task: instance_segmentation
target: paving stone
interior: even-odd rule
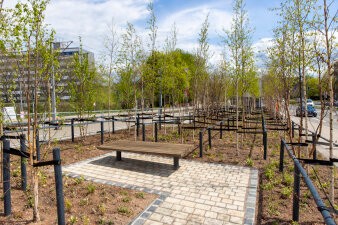
[[[181,167],[177,170],[172,170],[172,158],[161,157],[157,156],[131,153],[124,153],[125,160],[117,165],[115,159],[115,151],[101,156],[75,163],[71,165],[63,166],[64,173],[73,177],[78,177],[82,176],[86,179],[105,184],[118,186],[140,191],[159,194],[158,199],[142,213],[131,223],[132,225],[145,224],[157,225],[168,224],[209,224],[241,224],[244,222],[248,224],[254,224],[257,193],[258,170],[236,166],[213,163],[205,163],[189,160],[180,160]]]

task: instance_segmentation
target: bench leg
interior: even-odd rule
[[[122,160],[121,155],[121,151],[116,151],[116,159],[117,161],[121,161]]]
[[[179,167],[179,157],[174,157],[174,169],[178,169]]]

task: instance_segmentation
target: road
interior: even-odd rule
[[[334,112],[333,119],[333,141],[337,146],[334,146],[333,153],[334,158],[338,158],[338,113],[336,109]],[[329,126],[329,111],[325,109],[324,116],[322,130],[321,136],[328,140],[329,138],[330,133]],[[308,117],[308,129],[313,132],[316,130],[319,125],[320,119],[320,110],[317,109],[318,115],[317,117]],[[318,144],[317,149],[325,158],[329,158],[329,150],[328,146],[319,145]],[[293,118],[291,118],[295,123],[300,124],[300,117],[295,117],[296,107],[292,106],[291,105],[290,112]],[[304,123],[305,119],[305,117],[303,121]],[[323,141],[325,140],[321,140],[319,141]]]

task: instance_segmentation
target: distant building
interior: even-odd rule
[[[21,65],[22,60],[20,58],[22,54],[0,55],[0,90],[2,101],[5,103],[11,103],[13,102],[20,106],[20,109],[27,107],[24,86],[33,85],[34,79],[34,70],[29,71]],[[53,51],[58,52],[57,60],[60,64],[55,68],[49,68],[47,73],[50,75],[54,72],[56,91],[56,96],[62,101],[67,101],[70,97],[69,91],[67,87],[68,83],[72,79],[72,74],[74,70],[73,63],[73,56],[81,51],[79,47],[68,47],[59,41],[53,44]],[[39,88],[38,93],[40,101],[44,101],[48,98],[51,88],[51,80],[45,79],[43,77],[39,79]],[[82,50],[83,56],[88,57],[89,65],[94,65],[94,55],[91,51]],[[28,82],[28,74],[31,74],[31,80]],[[31,96],[34,96],[33,91]]]

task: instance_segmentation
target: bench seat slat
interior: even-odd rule
[[[107,144],[96,147],[101,150],[120,151],[139,153],[146,153],[166,156],[173,157],[182,157],[186,154],[188,150],[193,148],[193,145],[183,144],[178,144],[158,142],[152,142],[134,141],[124,140],[120,140],[109,144]]]

